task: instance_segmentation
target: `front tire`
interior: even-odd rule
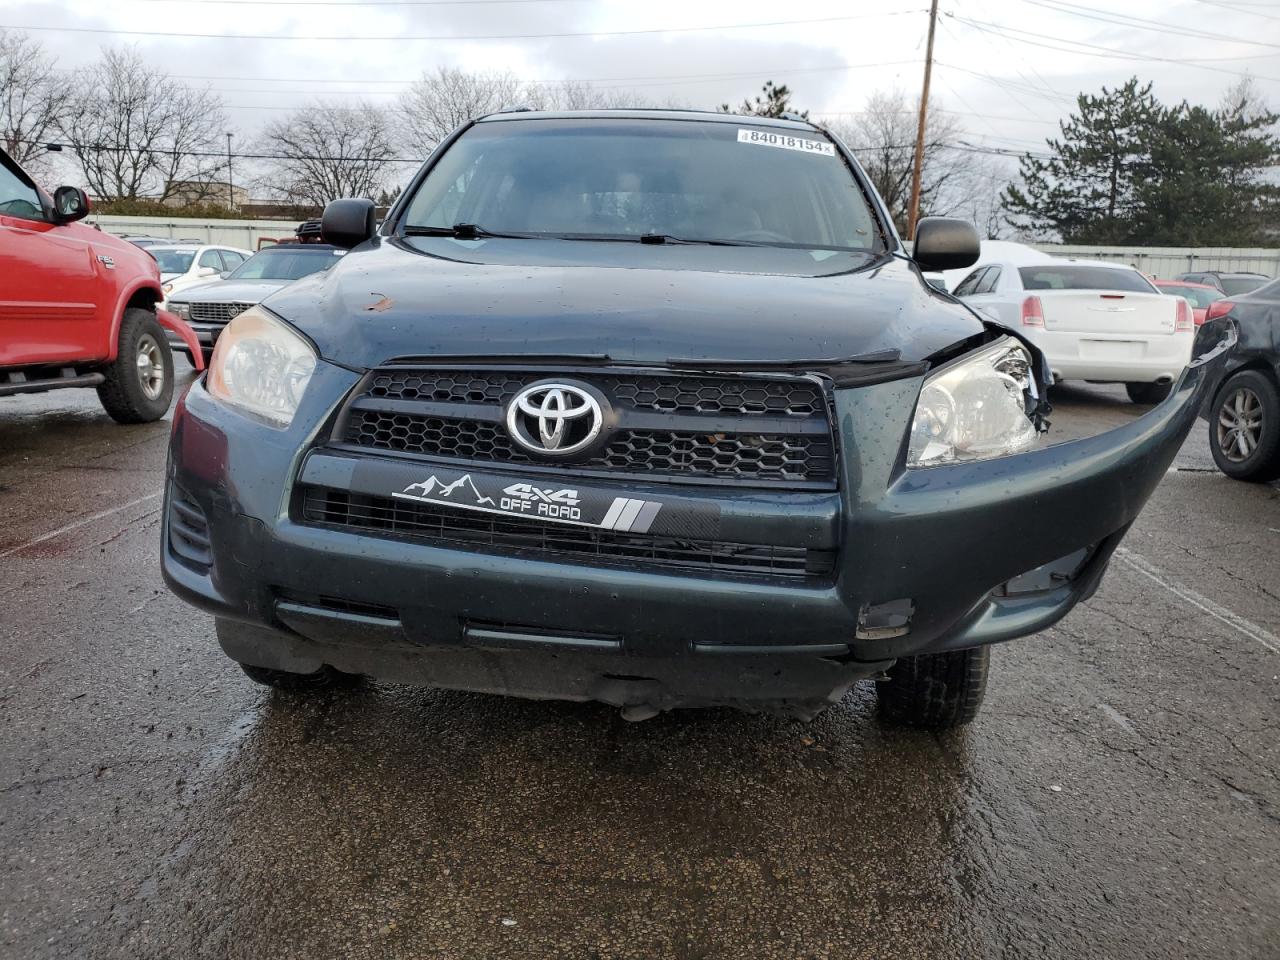
[[[1248,370],[1237,373],[1224,382],[1216,394],[1209,420],[1210,448],[1216,464],[1225,475],[1245,482],[1265,482],[1280,478],[1280,393],[1273,382],[1260,371]]]
[[[163,330],[153,312],[139,308],[129,308],[125,312],[120,328],[117,357],[104,371],[105,381],[97,387],[99,400],[108,414],[120,424],[133,424],[157,421],[167,412],[173,396],[173,357]]]
[[[1149,383],[1129,382],[1125,384],[1127,393],[1131,402],[1139,404],[1156,404],[1161,402],[1169,396],[1173,386],[1172,382],[1162,383]]]
[[[316,692],[329,689],[353,686],[359,682],[360,676],[344,673],[326,665],[313,673],[305,674],[279,670],[241,663],[240,667],[249,678],[260,684],[289,692]]]
[[[982,647],[900,658],[887,672],[888,679],[877,683],[875,687],[882,713],[887,720],[895,724],[925,729],[940,730],[952,729],[970,723],[979,713],[986,689],[990,652],[990,647]]]

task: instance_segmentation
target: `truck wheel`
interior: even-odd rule
[[[358,675],[344,673],[326,665],[319,670],[309,674],[302,674],[262,667],[241,663],[241,668],[248,677],[258,683],[278,689],[293,692],[303,692],[316,691],[338,687],[346,687],[356,685],[361,679]]]
[[[1125,388],[1131,402],[1139,404],[1156,404],[1161,402],[1169,396],[1173,386],[1172,382],[1160,384],[1156,383],[1127,382]]]
[[[1210,447],[1217,466],[1227,476],[1243,481],[1264,482],[1280,478],[1280,394],[1270,379],[1259,371],[1247,370],[1230,377],[1217,391],[1209,421]]]
[[[951,729],[968,723],[977,716],[983,700],[988,673],[989,646],[900,658],[887,672],[888,678],[875,686],[882,714],[891,722],[907,726],[938,730]]]
[[[152,312],[142,308],[129,308],[125,312],[120,331],[117,358],[103,371],[106,379],[97,389],[100,400],[107,413],[117,422],[128,424],[150,422],[160,419],[168,410],[173,394],[173,358],[163,330]]]

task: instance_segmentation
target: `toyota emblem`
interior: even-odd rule
[[[565,382],[544,381],[526,386],[513,397],[507,408],[506,427],[512,438],[524,449],[546,456],[568,456],[587,448],[601,433],[605,420],[602,402],[588,389]]]

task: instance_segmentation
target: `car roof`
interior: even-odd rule
[[[718,123],[759,125],[815,132],[820,132],[818,125],[793,114],[782,118],[761,117],[699,110],[647,108],[643,109],[542,110],[516,109],[494,113],[478,118],[477,122],[499,122],[543,119],[598,120],[636,119],[713,122]]]
[[[263,247],[253,254],[258,255],[278,251],[315,253],[322,252],[330,252],[340,249],[336,245],[315,243],[301,243],[292,242],[271,244]]]
[[[182,252],[194,252],[202,248],[198,245],[173,243],[166,243],[162,244],[153,245],[153,249],[166,250],[174,250]]]
[[[1210,285],[1187,280],[1167,279],[1153,279],[1152,282],[1158,286],[1175,286],[1188,287],[1211,290],[1216,292],[1220,292],[1217,288]]]

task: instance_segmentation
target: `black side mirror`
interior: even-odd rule
[[[60,186],[55,190],[53,198],[54,212],[54,218],[57,223],[70,223],[84,218],[89,212],[90,206],[89,198],[83,189],[71,186]]]
[[[339,199],[328,202],[323,213],[321,223],[321,234],[324,241],[338,247],[350,249],[375,236],[375,205],[371,199]]]
[[[942,271],[967,267],[977,262],[980,254],[980,240],[974,227],[965,220],[937,217],[926,217],[917,222],[914,240],[912,257],[922,271]]]

